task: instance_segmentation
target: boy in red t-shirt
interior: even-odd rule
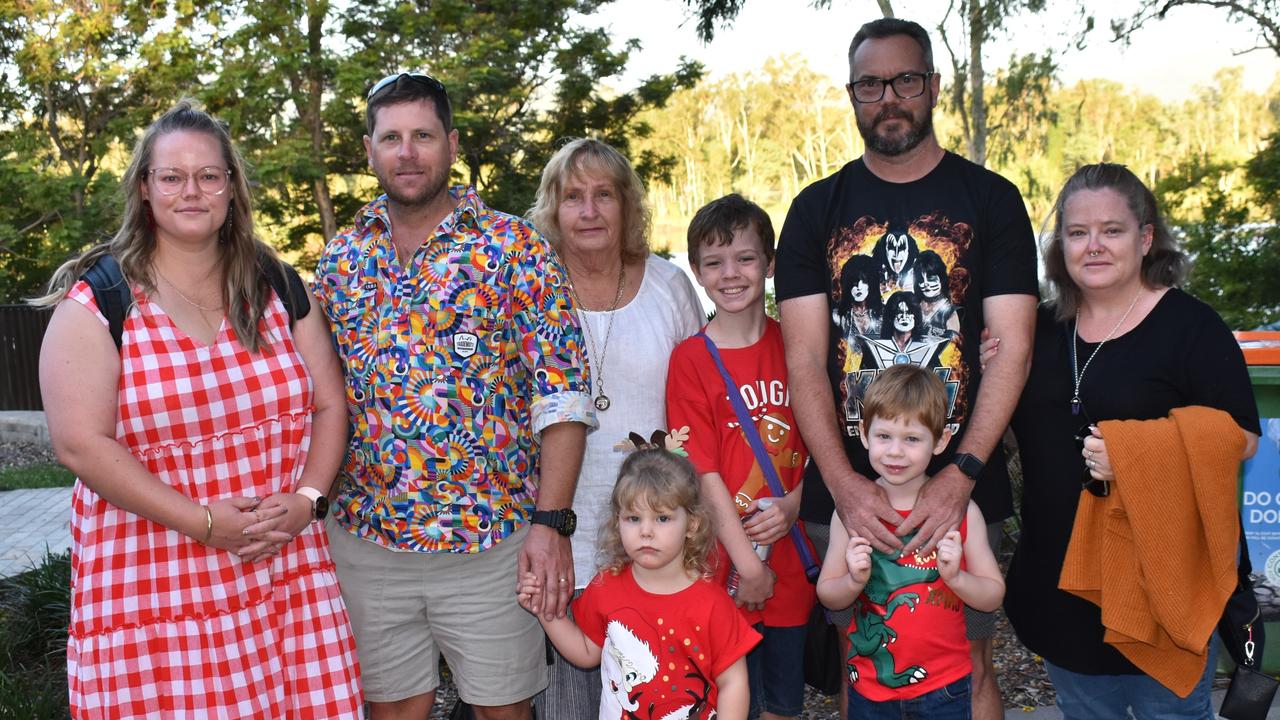
[[[734,193],[709,203],[697,212],[688,229],[688,253],[695,277],[715,305],[717,313],[702,331],[713,341],[754,428],[783,489],[782,497],[776,497],[743,431],[720,372],[702,336],[695,335],[674,348],[668,369],[667,414],[671,428],[689,427],[686,449],[701,478],[702,492],[711,509],[720,543],[717,577],[724,583],[732,571],[736,585],[735,601],[746,619],[761,631],[764,641],[747,657],[751,688],[751,717],[784,718],[799,716],[803,709],[803,654],[805,627],[815,600],[813,585],[807,579],[803,560],[790,532],[798,514],[803,470],[807,456],[791,411],[782,338],[778,323],[765,315],[765,281],[773,272],[774,232],[768,215],[758,206]],[[809,558],[814,551],[801,533]]]
[[[963,613],[964,604],[991,613],[1002,602],[1005,586],[995,558],[986,539],[985,522],[976,504],[971,501],[963,521],[949,530],[934,552],[890,556],[873,549],[867,538],[849,536],[838,516],[832,518],[830,542],[817,585],[817,594],[825,606],[837,611],[854,605],[854,615],[847,630],[850,646],[846,667],[849,679],[848,716],[860,718],[919,717],[934,720],[957,720],[971,717],[971,663]],[[931,458],[945,449],[951,436],[945,425],[947,398],[943,382],[930,370],[908,364],[892,366],[880,373],[863,394],[860,435],[884,498],[905,518],[913,508],[922,487],[929,481],[926,471]]]

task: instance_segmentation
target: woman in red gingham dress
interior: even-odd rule
[[[226,131],[206,114],[183,102],[153,124],[139,143],[125,178],[125,220],[116,238],[55,273],[46,302],[58,302],[41,353],[41,382],[52,440],[61,460],[80,476],[73,493],[73,583],[68,669],[72,715],[81,718],[359,718],[362,705],[354,643],[321,523],[312,520],[343,456],[347,423],[340,374],[321,312],[312,312],[294,322],[255,265],[263,247],[253,238],[248,187]],[[104,251],[119,258],[135,295],[118,352],[87,283],[74,280]]]

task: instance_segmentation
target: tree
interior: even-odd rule
[[[1004,112],[999,122],[993,123],[989,117],[990,105],[987,100],[987,81],[983,58],[983,48],[991,38],[1002,30],[1007,19],[1020,12],[1038,13],[1046,7],[1044,0],[950,0],[945,15],[936,27],[939,37],[951,58],[954,75],[950,87],[951,104],[959,116],[968,159],[984,166],[987,162],[988,142],[993,134],[1019,126],[1038,124],[1047,117],[1047,92],[1058,70],[1050,52],[1011,57],[1008,72],[997,75],[995,92],[1008,101],[1003,104]],[[959,53],[952,47],[951,38],[956,31],[948,26],[954,12],[959,22]]]
[[[995,134],[1016,132],[1020,128],[1049,119],[1047,95],[1057,70],[1052,51],[1011,58],[1009,70],[997,75],[994,92],[1006,100],[1001,115],[993,119],[989,117],[988,84],[983,55],[987,41],[1003,30],[1006,19],[1023,12],[1039,13],[1047,6],[1046,0],[950,0],[943,16],[934,29],[951,58],[954,76],[949,86],[950,104],[958,112],[967,158],[979,164],[986,164],[990,139]],[[684,0],[698,18],[698,34],[704,42],[712,40],[717,28],[732,22],[747,0]],[[883,17],[895,17],[891,0],[876,0]],[[832,0],[812,0],[813,7],[830,7]]]
[[[426,69],[449,85],[462,138],[462,179],[475,185],[493,206],[521,213],[530,205],[544,163],[564,135],[598,135],[627,152],[631,141],[653,131],[638,116],[699,79],[702,68],[689,62],[623,92],[609,87],[638,46],[632,41],[618,49],[604,31],[577,27],[577,18],[590,15],[608,0],[373,0],[361,3],[335,3],[330,0],[208,0],[202,3],[159,0],[9,0],[0,9],[0,159],[0,192],[11,201],[0,205],[0,297],[11,299],[34,294],[60,261],[109,234],[115,223],[119,176],[138,132],[183,95],[195,96],[227,124],[251,168],[260,228],[270,243],[302,251],[301,265],[376,191],[360,145],[366,91],[385,72]],[[674,167],[671,156],[650,150],[632,158],[643,177],[661,177]]]
[[[230,123],[243,153],[252,158],[261,191],[257,193],[258,208],[282,230],[275,241],[296,250],[309,234],[331,239],[338,230],[337,212],[330,188],[330,174],[352,168],[336,161],[331,119],[335,113],[350,114],[349,98],[334,92],[333,75],[339,57],[325,47],[325,24],[332,12],[329,0],[281,0],[277,2],[229,2],[222,5],[225,14],[218,26],[234,28],[229,34],[213,33],[205,47],[218,64],[216,79],[199,93],[210,111]]]
[[[1175,202],[1192,193],[1192,186],[1198,186],[1203,197],[1200,203],[1201,217],[1182,224],[1186,239],[1186,247],[1196,261],[1187,289],[1213,306],[1232,327],[1248,329],[1280,318],[1280,195],[1277,191],[1277,173],[1280,169],[1280,133],[1274,133],[1260,151],[1244,164],[1195,162],[1163,188]],[[1259,44],[1239,52],[1269,50],[1280,57],[1280,0],[1143,0],[1131,17],[1113,20],[1111,25],[1116,41],[1127,43],[1145,24],[1164,19],[1170,11],[1181,7],[1200,6],[1226,10],[1229,20],[1254,24]],[[1239,71],[1219,75],[1212,91],[1221,93],[1221,97],[1200,99],[1196,108],[1218,108],[1217,100],[1234,109],[1230,124],[1216,124],[1205,129],[1205,135],[1218,139],[1226,127],[1238,145],[1241,138],[1239,91]],[[1250,203],[1229,191],[1242,166],[1249,189],[1256,195],[1261,212],[1250,212]]]
[[[1271,136],[1267,147],[1248,164],[1246,173],[1248,181],[1258,199],[1267,203],[1267,215],[1261,222],[1251,221],[1249,202],[1234,198],[1227,192],[1224,180],[1236,169],[1230,164],[1191,164],[1181,173],[1170,178],[1158,188],[1162,195],[1175,201],[1183,194],[1198,188],[1207,194],[1199,217],[1188,219],[1172,218],[1194,263],[1185,288],[1192,294],[1213,306],[1231,328],[1251,329],[1280,319],[1280,197],[1276,192],[1276,170],[1280,168],[1280,133]]]
[[[1111,26],[1115,40],[1127,43],[1136,32],[1150,22],[1164,19],[1170,11],[1180,7],[1196,6],[1225,9],[1231,21],[1253,23],[1257,32],[1259,44],[1242,52],[1268,49],[1280,56],[1280,0],[1143,0],[1131,17],[1112,20]]]
[[[355,68],[426,68],[449,86],[461,139],[460,156],[466,171],[466,181],[478,187],[491,205],[512,212],[523,212],[531,204],[543,164],[556,148],[556,141],[567,136],[597,134],[627,153],[631,137],[651,131],[635,117],[645,108],[661,106],[676,88],[691,86],[701,75],[701,67],[685,62],[674,74],[651,77],[631,92],[606,92],[601,83],[620,75],[636,44],[613,50],[606,32],[575,27],[572,18],[593,14],[604,0],[446,0],[437,2],[387,3],[354,7],[343,23],[344,36],[358,48],[351,59]],[[669,172],[673,161],[654,156],[637,158],[637,169],[650,177]]]
[[[110,232],[115,209],[116,168],[106,168],[109,155],[131,146],[138,129],[146,125],[158,109],[181,95],[188,81],[207,68],[188,40],[187,30],[199,17],[189,4],[144,0],[63,3],[46,0],[16,0],[0,8],[0,44],[11,59],[5,66],[0,149],[0,191],[6,199],[0,212],[0,296],[15,299],[36,294],[57,262]]]

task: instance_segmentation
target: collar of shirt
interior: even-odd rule
[[[449,189],[450,196],[458,202],[454,211],[444,219],[436,229],[432,239],[453,236],[456,231],[465,227],[474,227],[487,208],[472,185],[456,185]],[[382,242],[391,243],[391,224],[387,195],[383,194],[362,208],[354,218],[355,225],[364,231],[375,230],[364,234],[372,243]],[[431,243],[425,241],[415,254],[422,253],[422,249]],[[369,228],[377,222],[380,228]]]

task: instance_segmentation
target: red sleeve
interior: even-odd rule
[[[575,622],[588,638],[598,646],[603,647],[605,640],[607,617],[602,609],[608,605],[606,601],[608,576],[602,573],[588,583],[579,597],[572,602],[571,610]]]
[[[707,593],[712,596],[712,610],[708,630],[710,644],[713,655],[713,679],[721,674],[740,658],[745,656],[762,639],[760,634],[746,621],[724,589],[707,582]]]
[[[666,413],[670,429],[689,428],[688,440],[684,444],[690,460],[699,475],[720,471],[720,439],[714,419],[712,401],[724,387],[720,377],[708,378],[702,370],[710,360],[703,341],[699,336],[692,336],[673,349],[669,363],[666,392]]]

